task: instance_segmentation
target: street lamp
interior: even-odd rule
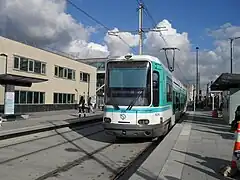
[[[196,47],[196,100],[195,102],[197,105],[198,101],[199,87],[198,84],[198,53],[199,47]]]
[[[237,39],[240,39],[240,37],[232,37],[234,38],[229,38],[230,40],[230,72],[232,75],[232,68],[233,54],[233,41]]]
[[[7,58],[8,60],[8,56],[6,54],[2,53],[0,55],[1,57],[5,57],[6,58],[5,67],[5,74],[7,74],[7,69],[8,65],[7,67],[8,62]]]
[[[194,101],[193,106],[194,104],[193,110],[195,113],[196,109],[196,100],[195,89],[193,89],[193,99]]]

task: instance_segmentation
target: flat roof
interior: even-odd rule
[[[10,85],[23,86],[27,87],[31,87],[32,85],[32,83],[39,83],[43,82],[48,81],[48,79],[38,78],[24,76],[12,74],[0,74],[0,84],[7,85],[5,84]]]
[[[104,59],[104,60],[108,58],[107,57],[101,58],[95,58],[81,59],[76,56],[63,52],[62,52],[59,50],[47,48],[37,46],[34,44],[30,44],[26,42],[23,42],[19,40],[16,40],[10,37],[5,37],[7,36],[0,35],[0,37],[4,38],[8,40],[16,42],[23,45],[27,46],[43,51],[66,58],[70,60],[75,61],[79,63],[87,64],[88,65],[95,68],[95,67],[87,63],[85,63],[85,61],[89,61],[90,60],[94,61]]]
[[[232,88],[240,88],[240,74],[234,74],[226,73],[222,73],[213,83],[210,87],[211,91],[224,91],[228,90]]]

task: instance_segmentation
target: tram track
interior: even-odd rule
[[[128,163],[118,171],[119,172],[110,179],[113,180],[125,180],[130,178],[147,158],[155,149],[162,141],[168,134],[177,123],[181,123],[184,118],[186,114],[184,113],[178,121],[176,121],[176,124],[169,129],[169,130],[164,136],[160,137],[155,141],[147,146],[143,151],[139,152],[139,153],[132,161]]]
[[[63,174],[71,169],[80,165],[85,161],[89,160],[93,160],[105,167],[109,172],[109,174],[108,179],[113,180],[124,180],[129,178],[143,162],[151,153],[161,142],[165,137],[171,130],[173,126],[166,135],[162,137],[160,137],[156,140],[152,142],[147,143],[147,145],[134,155],[129,155],[129,160],[124,163],[124,165],[119,167],[120,168],[113,169],[105,164],[104,164],[93,155],[95,155],[103,151],[119,142],[116,141],[105,146],[92,152],[93,153],[84,152],[86,155],[55,169],[55,170],[49,172],[35,179],[36,180],[51,180],[51,178],[56,177],[56,179],[59,179],[60,174]],[[102,175],[98,175],[99,179],[101,179],[100,176]],[[81,147],[76,147],[79,148]]]
[[[2,161],[0,161],[0,172],[6,179],[45,180],[63,180],[67,179],[72,180],[81,177],[81,179],[103,180],[108,179],[113,180],[128,179],[151,153],[164,137],[152,142],[145,139],[123,140],[117,140],[113,137],[105,134],[104,130],[100,122],[73,128],[69,131],[69,127],[50,131],[33,135],[29,135],[32,139],[25,141],[25,135],[17,140],[22,142],[12,143],[11,139],[0,141],[0,144],[0,151],[4,156],[5,152],[13,152],[7,156],[9,157],[1,157]],[[12,171],[13,173],[5,175],[9,166],[12,167]],[[2,146],[1,145],[5,143],[4,141],[8,141],[9,144]],[[43,137],[34,138],[35,136],[39,136],[39,134]],[[42,170],[38,168],[42,166]]]
[[[129,175],[135,172],[135,171],[143,162],[151,153],[157,146],[161,141],[162,139],[160,138],[155,141],[151,143],[144,149],[138,153],[136,157],[134,157],[132,161],[130,161],[117,172],[111,179],[112,180],[124,180],[129,178],[130,177]]]
[[[90,153],[89,153],[85,151],[86,155],[75,160],[66,164],[51,171],[35,179],[36,180],[44,180],[50,177],[57,176],[58,174],[59,173],[67,171],[72,168],[81,164],[82,162],[87,160],[93,157],[93,155],[113,145],[111,144],[109,144],[105,146]]]
[[[104,174],[107,175],[102,179],[112,179],[112,177],[117,175],[117,174],[121,175],[121,173],[124,168],[123,169],[123,164],[131,164],[132,160],[133,159],[134,159],[136,155],[135,154],[132,150],[130,152],[132,153],[127,156],[127,154],[123,155],[124,156],[126,160],[123,162],[119,162],[119,157],[116,161],[112,162],[116,165],[111,165],[105,162],[101,158],[101,156],[107,156],[107,155],[104,151],[112,150],[116,151],[124,147],[120,147],[122,146],[118,144],[118,140],[108,144],[90,153],[84,151],[85,155],[71,162],[66,163],[66,164],[46,173],[43,175],[36,178],[35,180],[41,180],[60,179],[66,176],[65,173],[69,174],[73,174],[70,171],[74,168],[84,168],[83,162],[87,163],[87,161],[93,161],[101,166],[105,169],[105,172],[101,172],[101,175],[96,173],[99,171],[93,172],[95,176],[100,178],[100,176]],[[138,157],[147,149],[151,146],[152,146],[153,143],[148,142],[147,144],[146,142],[142,148],[141,146],[140,153],[138,152],[136,153]],[[110,161],[111,156],[110,155],[107,159]],[[81,147],[78,146],[76,147],[82,150]],[[81,173],[79,173],[78,176],[80,175],[81,177]],[[96,169],[93,166],[92,169]],[[91,178],[89,177],[91,176],[87,177],[85,178]],[[114,152],[111,153],[115,154]],[[141,139],[140,142],[142,142]]]
[[[101,134],[105,131],[101,125],[103,123],[92,123],[87,125],[82,126],[69,130],[69,128],[64,128],[52,130],[47,132],[43,132],[35,134],[32,134],[11,139],[7,139],[0,141],[0,153],[1,151],[0,160],[0,173],[3,174],[6,172],[6,168],[11,167],[18,166],[23,163],[29,163],[26,161],[35,161],[36,157],[41,157],[38,162],[35,162],[35,164],[44,164],[44,166],[49,166],[41,161],[45,161],[54,156],[54,157],[58,158],[54,152],[54,151],[58,152],[59,150],[67,152],[72,147],[69,145],[78,144],[75,142],[83,141],[83,142],[91,136],[98,136],[98,134]],[[79,145],[78,149],[83,153],[89,155],[96,153],[102,149],[110,146],[109,144],[105,147],[101,147],[88,153],[87,147],[83,146],[82,149]],[[80,161],[81,157],[73,161],[75,162],[70,162],[68,158],[66,159],[62,159],[60,162],[63,160],[68,162],[65,166],[62,167],[61,170],[67,169],[67,167],[70,167]],[[60,161],[56,161],[52,164],[56,164],[57,167],[61,166],[62,163],[56,163]],[[9,173],[7,179],[13,179]],[[26,139],[30,138],[30,140],[25,141],[25,137]],[[15,171],[19,171],[19,168],[16,168]],[[12,141],[17,142],[12,144]],[[72,137],[77,136],[76,139]],[[86,159],[85,156],[82,160]],[[26,180],[26,177],[22,178]],[[18,172],[21,174],[23,172]],[[58,155],[65,156],[60,154]],[[41,136],[43,137],[36,137]],[[45,144],[48,143],[49,145]],[[38,148],[43,147],[45,148]]]
[[[69,130],[66,130],[62,132],[59,132],[56,130],[63,129],[65,128],[60,128],[48,131],[50,135],[41,135],[41,131],[40,133],[29,134],[28,137],[29,140],[24,140],[24,136],[17,137],[16,136],[15,141],[19,141],[21,142],[11,143],[13,141],[10,141],[10,143],[6,143],[5,145],[0,145],[0,151],[4,149],[9,148],[20,145],[26,144],[33,143],[36,141],[42,140],[58,136],[64,137],[64,133],[65,134],[75,131],[80,131],[85,129],[89,129],[89,128],[98,126],[102,124],[101,122],[94,122],[96,123],[90,122],[92,123],[81,125],[83,126],[75,127],[73,125],[73,128]],[[60,143],[57,143],[47,148],[48,149],[49,149],[62,145],[66,143],[75,141],[104,131],[105,130],[101,129],[95,132],[83,133],[84,135],[80,137],[71,139],[72,140],[66,139],[64,141]],[[26,154],[24,155],[28,155],[45,150],[46,149],[40,149],[36,151],[34,151]],[[14,158],[3,161],[0,161],[0,165],[1,164],[5,163],[14,159]],[[6,139],[1,141],[1,144],[4,144],[4,141],[6,141],[9,139]],[[40,136],[42,137],[37,137]]]
[[[57,132],[53,130],[62,129],[64,128],[59,128],[51,130],[49,130],[49,132],[53,132],[52,134],[39,137],[39,135],[41,132],[34,133],[32,134],[27,134],[29,135],[33,135],[31,136],[33,137],[28,140],[24,141],[24,140],[23,136],[19,136],[12,140],[14,140],[19,139],[20,141],[21,142],[14,143],[10,143],[6,145],[0,146],[0,150],[6,148],[13,146],[14,146],[26,143],[30,143],[38,140],[42,140],[56,136],[64,134],[66,134],[75,130],[80,130],[96,126],[102,124],[101,122],[93,123],[93,122],[91,123],[82,125],[82,126],[73,127],[71,130],[67,130],[61,133],[57,133]],[[46,132],[45,130],[44,132]],[[7,140],[6,138],[5,140]]]

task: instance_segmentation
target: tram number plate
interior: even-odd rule
[[[155,116],[160,116],[160,113],[155,113]]]

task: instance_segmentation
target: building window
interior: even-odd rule
[[[32,104],[33,100],[33,95],[34,93],[30,91],[28,91],[27,94],[27,102],[28,104]]]
[[[30,60],[28,62],[28,71],[30,72],[34,72],[34,61]]]
[[[56,104],[73,104],[75,100],[75,94],[61,93],[53,93],[53,103]]]
[[[27,100],[26,102],[27,98],[26,93],[27,95],[26,91],[20,91],[20,98],[19,96],[20,100],[20,104],[26,104]]]
[[[45,92],[41,92],[29,91],[20,91],[16,90],[15,93],[15,104],[44,104],[45,102]]]
[[[35,61],[34,64],[34,72],[40,74],[41,72],[41,62],[37,61]]]
[[[14,57],[14,67],[15,69],[19,69],[20,65],[19,63],[20,61],[19,57]]]
[[[19,100],[20,99],[19,96],[19,91],[15,91],[15,102],[14,100],[15,104],[19,104],[20,103]]]
[[[68,71],[65,67],[64,72],[64,78],[67,78],[68,72]]]
[[[24,57],[20,57],[14,56],[14,69],[26,72],[28,72],[40,74],[46,74],[46,63],[44,62],[39,61],[30,59]]]
[[[90,82],[90,74],[88,73],[80,72],[80,81],[83,82]]]
[[[68,68],[55,65],[55,71],[54,73],[55,77],[62,78],[66,79],[75,80],[75,70]]]
[[[57,77],[63,78],[64,77],[63,74],[64,76],[64,71],[63,67],[59,67],[59,76]]]
[[[46,74],[46,64],[42,63],[41,64],[41,74]]]
[[[28,59],[21,57],[20,60],[20,70],[22,71],[26,71],[27,73],[28,69]]]
[[[59,70],[58,66],[55,66],[54,73],[55,76],[58,76]]]

